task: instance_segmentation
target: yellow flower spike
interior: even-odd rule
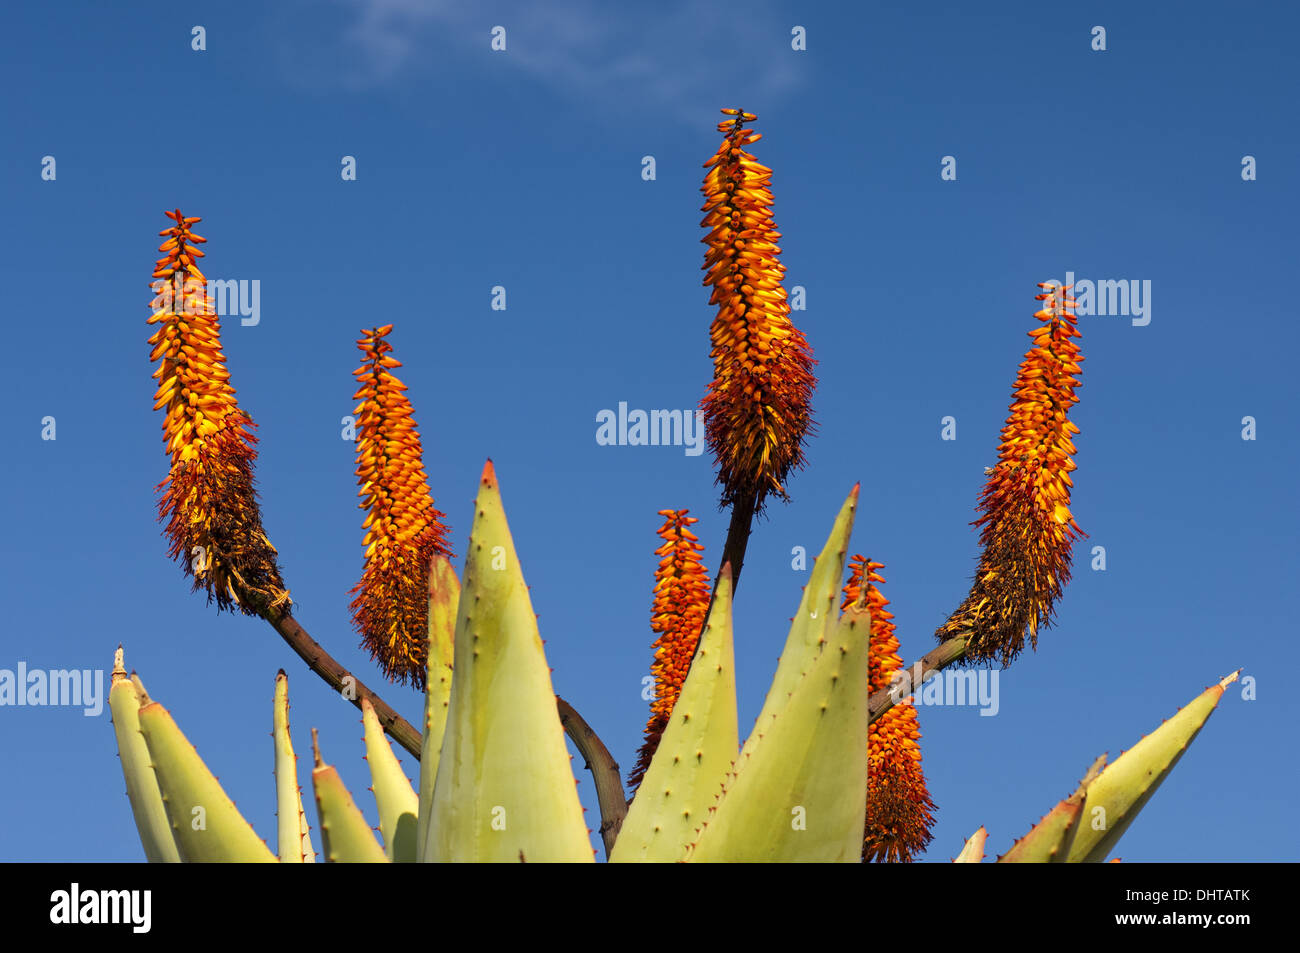
[[[1069,580],[1073,540],[1083,534],[1069,510],[1075,447],[1070,435],[1080,432],[1066,417],[1070,408],[1078,399],[1074,392],[1081,361],[1074,301],[1067,288],[1040,282],[1042,307],[1034,316],[1044,325],[1028,333],[1033,344],[1021,363],[1009,416],[1001,434],[998,465],[991,468],[979,501],[982,553],[969,596],[935,634],[942,641],[968,631],[972,633],[964,656],[971,661],[994,661],[1008,664],[1023,650],[1026,630],[1035,649],[1039,630],[1051,624],[1055,603]]]
[[[790,472],[804,465],[803,444],[812,426],[810,402],[815,382],[811,349],[801,332],[793,326],[782,283],[785,268],[779,262],[779,237],[771,213],[770,170],[742,148],[759,137],[743,125],[756,117],[737,109],[723,109],[730,118],[718,124],[725,139],[706,167],[702,226],[708,229],[704,284],[713,286],[710,302],[719,308],[710,330],[715,374],[700,408],[704,410],[706,437],[718,464],[717,482],[723,487],[722,503],[760,511],[769,492],[786,498],[784,483]]]
[[[868,727],[868,776],[863,861],[909,862],[929,844],[935,806],[928,793],[921,765],[920,736],[916,710],[910,699],[893,706]],[[842,610],[857,602],[868,607],[871,620],[868,684],[870,693],[888,687],[895,673],[903,666],[887,600],[875,584],[885,582],[877,570],[884,566],[857,554],[850,562],[850,576],[843,590]]]
[[[428,643],[428,569],[434,555],[450,556],[442,513],[435,509],[422,463],[422,447],[404,385],[386,370],[402,364],[386,355],[394,349],[384,338],[393,329],[391,324],[365,331],[357,343],[366,360],[354,374],[361,386],[353,397],[361,402],[357,407],[357,472],[361,508],[368,512],[363,524],[366,564],[351,605],[355,625],[365,646],[390,680],[403,684],[409,679],[422,690],[425,686]]]
[[[707,571],[699,557],[704,548],[688,527],[698,521],[684,509],[657,511],[667,519],[657,532],[664,542],[654,553],[662,558],[656,568],[651,628],[661,635],[653,644],[655,659],[651,666],[656,691],[638,760],[627,781],[634,791],[640,783],[658,746],[693,660],[710,602],[710,584]]]
[[[253,479],[256,440],[253,421],[237,406],[228,373],[216,371],[224,360],[220,350],[218,319],[200,283],[192,278],[176,279],[183,258],[201,255],[192,245],[207,241],[189,228],[200,218],[184,218],[178,210],[164,213],[176,223],[158,234],[168,237],[159,250],[167,253],[154,270],[155,282],[149,324],[159,325],[147,342],[153,347],[149,359],[160,363],[152,376],[160,380],[154,395],[154,410],[165,410],[163,433],[171,464],[168,476],[159,486],[159,521],[166,521],[170,557],[181,561],[186,573],[194,578],[193,590],[204,589],[219,609],[235,609],[254,616],[266,605],[287,606],[289,602],[272,547],[263,532]]]

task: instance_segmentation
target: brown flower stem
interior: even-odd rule
[[[268,607],[262,614],[295,652],[333,689],[349,700],[360,710],[363,698],[370,701],[384,730],[418,761],[421,753],[421,733],[324,650],[291,615]]]
[[[965,631],[946,640],[911,666],[896,673],[893,684],[879,690],[869,697],[869,723],[874,722],[897,703],[912,694],[931,676],[964,658],[968,640],[973,633]]]
[[[733,599],[746,552],[748,540],[752,530],[752,522],[757,506],[757,494],[733,503],[728,533],[724,547],[721,566],[713,584],[712,590],[701,627],[701,632],[710,617],[717,591],[717,584],[722,567],[731,566],[732,595]]]
[[[369,699],[384,730],[406,750],[418,763],[421,751],[421,733],[331,656],[292,616],[277,609],[265,608],[263,615],[295,652],[333,689],[349,699],[360,710],[362,698]],[[557,696],[557,709],[565,731],[583,756],[595,782],[602,823],[599,829],[608,857],[628,809],[618,766],[597,734],[569,703]],[[351,678],[350,686],[344,680]]]
[[[556,700],[561,722],[566,732],[585,759],[587,769],[591,771],[595,783],[602,822],[599,829],[608,859],[628,809],[618,765],[596,733],[568,702],[557,695]]]
[[[739,580],[752,528],[752,521],[756,510],[757,496],[751,495],[737,500],[733,505],[729,528],[722,559],[722,564],[730,563],[732,574],[732,588],[733,596]]]
[[[240,600],[267,620],[303,661],[333,689],[349,700],[360,710],[363,697],[370,700],[382,728],[419,763],[422,746],[422,734],[336,660],[284,609],[274,605],[266,593],[248,588],[236,573],[240,589]],[[628,808],[617,764],[597,734],[569,703],[556,695],[557,708],[563,728],[583,756],[595,782],[602,823],[599,830],[609,856]]]
[[[730,565],[731,569],[732,595],[733,599],[746,552],[748,540],[752,529],[752,521],[757,507],[757,494],[733,503],[728,533],[718,574],[714,580],[710,597],[701,625],[701,632],[710,617],[717,591],[717,583],[723,567]]]

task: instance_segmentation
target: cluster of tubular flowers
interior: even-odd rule
[[[651,668],[656,692],[637,763],[629,777],[629,786],[638,787],[657,748],[690,668],[704,624],[710,600],[710,584],[707,571],[699,557],[703,547],[688,527],[699,521],[684,510],[658,510],[666,519],[658,534],[665,542],[654,552],[661,557],[656,572],[651,627],[659,636],[653,644],[655,655]]]
[[[1067,418],[1074,402],[1081,360],[1073,299],[1067,289],[1045,282],[1035,299],[1046,302],[1035,315],[1042,325],[1029,333],[1033,344],[1021,363],[1009,416],[1002,431],[998,458],[979,500],[982,553],[970,594],[936,634],[941,641],[969,631],[966,658],[972,661],[1013,660],[1023,648],[1026,630],[1035,649],[1038,630],[1051,624],[1055,602],[1069,581],[1073,540],[1082,533],[1069,510],[1075,435],[1080,429]]]
[[[702,190],[705,196],[703,227],[708,228],[704,284],[713,286],[710,303],[719,307],[710,329],[714,377],[701,404],[704,413],[706,438],[718,464],[717,482],[723,487],[723,504],[761,505],[769,492],[785,497],[784,482],[791,471],[804,465],[803,444],[812,424],[810,402],[815,383],[811,350],[802,333],[792,323],[783,281],[785,270],[778,258],[781,251],[771,210],[770,171],[744,149],[762,136],[743,125],[757,117],[732,108],[721,110],[731,117],[717,126],[725,137],[716,154],[704,166],[709,169]]]
[[[927,790],[921,764],[920,735],[916,709],[909,698],[894,706],[868,727],[868,779],[863,861],[909,862],[929,844],[935,806]],[[856,603],[869,609],[871,624],[869,652],[869,693],[888,688],[893,676],[903,665],[887,600],[875,584],[885,582],[878,570],[884,566],[859,555],[850,560],[851,572],[843,591],[843,610]]]
[[[361,387],[353,397],[361,402],[356,409],[357,474],[362,508],[368,512],[363,524],[366,565],[351,604],[354,622],[363,642],[388,679],[404,684],[408,678],[421,689],[425,686],[428,643],[428,570],[434,555],[450,555],[442,513],[435,509],[422,462],[422,447],[405,387],[389,370],[402,364],[388,355],[394,348],[384,338],[392,329],[392,324],[365,331],[357,343],[365,360],[354,373]]]
[[[149,359],[159,363],[152,376],[159,380],[153,409],[165,411],[163,431],[171,462],[168,477],[160,484],[159,519],[165,521],[171,557],[182,561],[197,590],[203,588],[222,610],[236,607],[248,614],[259,614],[272,605],[287,611],[290,601],[277,567],[276,551],[264,533],[254,487],[253,466],[256,456],[253,422],[237,405],[221,351],[218,319],[206,290],[206,279],[195,262],[205,254],[195,246],[207,242],[191,229],[201,219],[175,211],[164,213],[176,223],[158,234],[165,237],[153,275],[150,324],[159,325],[148,342],[153,348]]]

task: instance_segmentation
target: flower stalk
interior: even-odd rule
[[[183,216],[179,209],[165,213],[176,224],[158,234],[165,237],[153,275],[150,324],[159,325],[148,341],[153,348],[149,359],[159,363],[152,376],[159,380],[153,409],[165,411],[163,431],[171,463],[167,478],[160,485],[159,520],[166,522],[170,558],[181,560],[187,575],[194,576],[193,590],[203,589],[220,609],[236,609],[250,615],[260,614],[260,604],[286,606],[291,603],[277,564],[277,552],[263,530],[253,479],[256,439],[251,418],[238,407],[221,348],[219,322],[206,289],[206,279],[196,263],[205,253],[196,246],[207,241],[191,229],[201,218]]]
[[[729,118],[717,125],[725,140],[706,164],[702,228],[708,228],[704,284],[713,288],[709,304],[719,307],[710,329],[714,375],[702,404],[706,438],[717,463],[717,482],[722,488],[722,506],[732,506],[732,519],[722,561],[732,563],[733,585],[738,583],[753,516],[761,512],[770,493],[789,499],[784,486],[789,474],[804,465],[803,445],[812,427],[811,395],[815,385],[812,352],[803,334],[791,323],[775,223],[772,214],[771,171],[744,148],[762,137],[745,125],[757,116],[737,109],[722,109]]]
[[[880,718],[868,722],[868,774],[863,861],[909,862],[929,844],[935,806],[927,789],[921,765],[920,734],[916,708],[910,698],[903,699]],[[878,571],[884,565],[857,554],[850,562],[851,572],[843,591],[842,610],[856,603],[869,609],[871,624],[868,681],[869,693],[888,688],[902,666],[892,613],[885,609],[889,602],[877,586],[885,581]]]
[[[655,697],[651,703],[651,713],[645,729],[645,739],[627,783],[634,790],[639,785],[657,749],[690,668],[706,618],[710,596],[708,573],[698,554],[704,550],[689,526],[699,521],[684,510],[658,510],[666,521],[657,532],[664,542],[654,553],[661,557],[656,573],[651,629],[660,635],[653,644],[655,655],[651,668],[655,683]]]
[[[360,386],[353,398],[362,401],[357,407],[357,474],[365,517],[366,564],[351,605],[362,642],[390,680],[405,684],[408,679],[421,689],[425,688],[428,645],[428,571],[433,556],[451,556],[441,513],[434,507],[422,461],[423,451],[405,386],[390,371],[402,363],[389,355],[394,348],[385,338],[392,324],[367,330],[357,342],[365,360],[355,374]]]
[[[1026,633],[1036,649],[1038,630],[1051,624],[1055,603],[1069,580],[1073,540],[1082,534],[1069,509],[1075,448],[1072,438],[1080,429],[1067,418],[1070,407],[1075,403],[1081,361],[1073,297],[1055,283],[1039,283],[1045,291],[1035,298],[1046,303],[1035,315],[1042,325],[1029,333],[1033,343],[1020,365],[1009,416],[1002,430],[998,463],[987,471],[989,478],[979,500],[982,554],[969,595],[935,635],[942,641],[970,632],[964,656],[970,661],[994,661],[1009,664],[1023,649]]]

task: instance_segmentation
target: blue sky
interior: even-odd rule
[[[167,559],[152,492],[167,470],[148,357],[149,279],[165,208],[203,217],[208,276],[260,281],[260,323],[224,319],[222,340],[241,405],[258,424],[262,514],[304,627],[414,722],[421,700],[410,688],[384,687],[351,628],[347,594],[363,568],[352,446],[339,435],[352,398],[358,329],[387,322],[420,427],[433,495],[463,556],[478,473],[493,458],[558,691],[577,707],[628,769],[641,736],[657,509],[690,508],[713,572],[725,533],[710,458],[675,447],[599,447],[595,419],[602,408],[694,408],[711,376],[699,189],[723,105],[757,112],[790,285],[806,288],[807,310],[794,313],[819,359],[809,464],[755,529],[736,601],[741,732],[757,714],[807,574],[790,566],[796,545],[816,553],[853,482],[864,486],[853,548],[882,562],[905,659],[918,657],[965,594],[978,552],[972,510],[994,452],[1041,280],[1076,277],[1150,282],[1150,321],[1085,314],[1073,512],[1085,532],[1055,625],[1001,677],[998,716],[954,706],[921,710],[925,772],[939,810],[927,861],[948,861],[981,823],[996,855],[1068,793],[1096,754],[1126,749],[1215,680],[1238,668],[1256,680],[1254,701],[1233,689],[1115,852],[1126,860],[1296,860],[1294,664],[1296,327],[1281,283],[1296,270],[1295,9],[1273,4],[1090,5],[748,5],[462,4],[353,0],[315,4],[8,4],[0,18],[0,272],[8,292],[7,439],[0,459],[2,668],[109,670],[118,643],[263,837],[274,840],[270,702],[277,668],[289,671],[295,744],[308,751],[311,726],[373,821],[358,718],[259,620],[215,614]],[[109,721],[71,708],[0,707],[0,859],[141,860]],[[581,772],[579,790],[597,827],[593,784]],[[341,180],[341,157],[356,157],[357,180]],[[506,27],[506,51],[488,48],[495,25]],[[507,289],[506,311],[490,309],[493,286]],[[956,158],[957,180],[940,179],[942,157]],[[793,26],[806,27],[807,50],[791,50]],[[1106,51],[1091,50],[1093,26],[1106,27]],[[1095,545],[1106,547],[1106,571],[1089,568]],[[206,51],[190,49],[194,25],[206,28]],[[1242,157],[1255,156],[1257,180],[1242,180]],[[55,157],[56,179],[42,180],[42,157]],[[950,414],[958,439],[939,438]]]

